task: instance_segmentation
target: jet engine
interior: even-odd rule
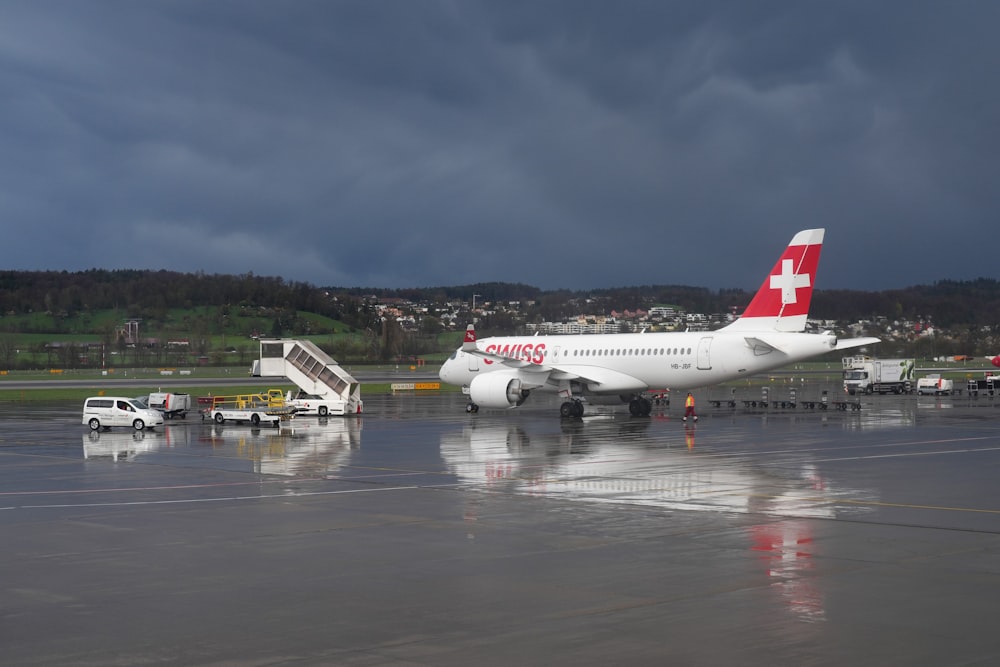
[[[473,378],[470,384],[469,391],[471,400],[480,407],[495,408],[511,408],[520,406],[529,395],[529,391],[521,389],[521,380],[510,373],[498,372],[493,372],[480,375]]]

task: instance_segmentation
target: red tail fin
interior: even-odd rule
[[[731,328],[753,330],[804,331],[824,236],[824,228],[800,231],[793,238],[739,320],[730,325]]]
[[[466,330],[462,346],[463,350],[476,349],[476,333],[474,328],[474,324],[469,324]]]

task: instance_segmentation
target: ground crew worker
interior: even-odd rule
[[[697,421],[698,418],[695,412],[695,400],[691,392],[688,392],[687,396],[685,400],[685,413],[682,421],[687,421],[689,416],[693,417],[693,421]]]

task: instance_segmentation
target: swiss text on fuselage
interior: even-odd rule
[[[544,343],[532,344],[534,343],[517,344],[513,345],[509,344],[491,344],[486,346],[485,351],[489,353],[494,354],[512,359],[527,361],[536,364],[540,364],[544,362],[546,351],[546,347]],[[484,363],[489,364],[494,363],[490,360],[484,360]]]

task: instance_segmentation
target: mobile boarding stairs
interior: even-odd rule
[[[360,383],[354,378],[331,357],[310,341],[287,339],[261,339],[260,344],[260,375],[286,378],[298,386],[300,393],[310,395],[314,402],[318,400],[329,407],[329,414],[359,415],[363,409]],[[321,408],[321,415],[327,414],[327,408]]]

